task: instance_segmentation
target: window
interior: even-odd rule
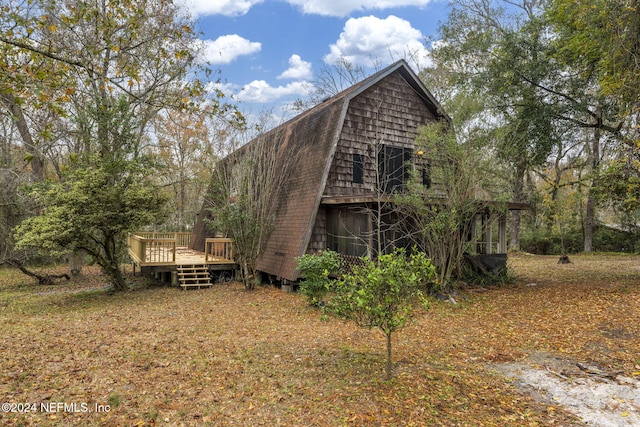
[[[428,189],[430,188],[432,183],[431,179],[430,168],[428,164],[425,164],[422,169],[421,176],[422,174],[422,183],[424,187]]]
[[[352,182],[358,184],[362,184],[364,176],[364,162],[362,154],[353,154],[353,173]]]
[[[367,213],[352,210],[335,208],[327,210],[327,248],[345,255],[362,256],[367,256],[370,236],[369,227],[369,217]]]
[[[412,150],[408,148],[398,147],[383,145],[380,149],[378,156],[378,176],[381,190],[385,193],[396,193],[403,192],[409,177],[409,173],[410,163],[412,159]]]

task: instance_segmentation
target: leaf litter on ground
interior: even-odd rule
[[[170,287],[139,286],[131,292],[108,294],[101,274],[91,269],[59,288],[34,286],[11,270],[0,270],[0,394],[4,403],[85,403],[103,411],[0,412],[0,424],[11,426],[162,426],[343,426],[578,426],[586,424],[556,397],[540,388],[537,395],[499,368],[516,363],[547,370],[539,357],[578,362],[633,379],[640,368],[640,257],[616,255],[572,255],[571,264],[557,265],[557,258],[519,254],[510,256],[509,264],[519,278],[515,284],[480,293],[465,291],[456,305],[438,301],[394,337],[395,379],[384,382],[384,336],[375,330],[360,329],[351,324],[323,316],[300,295],[286,293],[272,286],[247,293],[238,283],[217,285],[209,289],[186,291]],[[638,409],[620,405],[616,410],[622,419],[632,419]]]

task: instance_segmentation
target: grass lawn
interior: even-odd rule
[[[118,295],[105,292],[100,274],[88,269],[81,279],[45,288],[35,285],[15,270],[0,270],[0,397],[22,413],[0,411],[0,424],[6,426],[232,426],[567,426],[583,424],[561,408],[539,402],[519,392],[511,381],[495,369],[496,364],[528,359],[533,352],[593,363],[633,377],[640,369],[640,256],[574,255],[570,264],[558,265],[556,256],[511,255],[509,264],[519,278],[515,284],[498,289],[466,290],[457,305],[434,301],[429,312],[420,312],[414,322],[394,337],[395,379],[384,382],[385,335],[376,330],[366,330],[332,318],[324,318],[300,296],[269,287],[248,293],[238,284],[217,285],[210,289],[186,291],[169,287],[144,287]]]

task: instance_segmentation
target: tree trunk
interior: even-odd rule
[[[10,94],[2,94],[1,98],[10,110],[14,123],[15,123],[24,145],[26,151],[30,157],[31,172],[35,181],[40,182],[44,181],[44,165],[45,161],[40,152],[37,148],[30,131],[29,125],[23,112],[15,97]]]
[[[584,252],[592,252],[593,248],[593,233],[595,218],[595,203],[593,198],[591,189],[589,189],[587,199],[585,215],[584,232]]]
[[[391,332],[387,333],[386,334],[387,347],[386,368],[386,378],[387,380],[391,380],[392,376],[392,351]]]
[[[246,260],[243,260],[242,263],[243,278],[243,282],[245,287],[245,290],[250,291],[254,290],[254,280],[253,276],[250,271],[249,266]]]
[[[54,279],[63,278],[70,280],[69,275],[65,274],[40,274],[30,270],[26,268],[22,262],[17,260],[8,260],[7,263],[17,268],[24,274],[37,280],[38,280],[39,285],[54,285]]]
[[[101,267],[104,273],[109,279],[114,291],[125,291],[130,289],[126,282],[121,270],[118,260],[118,251],[117,249],[118,245],[116,235],[106,236],[103,243],[104,255],[92,253],[93,256]]]
[[[73,277],[77,277],[81,274],[84,264],[85,252],[82,248],[72,252],[69,257],[69,263],[70,273]]]
[[[514,182],[513,196],[515,202],[524,202],[524,181],[526,170],[523,160],[516,165],[516,169],[513,184]],[[521,210],[515,210],[511,212],[511,224],[510,249],[513,250],[520,250],[520,237],[521,215]]]
[[[178,223],[179,231],[186,231],[185,224],[185,216],[186,194],[186,188],[184,173],[182,169],[180,172],[179,193],[178,198],[179,198],[178,209]]]
[[[598,108],[598,125],[594,127],[594,131],[589,162],[591,170],[590,172],[592,177],[588,192],[585,212],[584,233],[584,252],[592,252],[593,248],[593,233],[595,225],[596,208],[596,204],[593,190],[596,185],[596,179],[599,167],[600,159],[600,146],[601,132],[600,127],[602,124],[602,119]]]
[[[126,291],[130,289],[118,265],[113,266],[106,272],[108,275],[115,291]]]

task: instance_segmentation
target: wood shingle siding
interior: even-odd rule
[[[287,169],[289,174],[275,213],[275,223],[264,252],[257,265],[258,270],[283,279],[294,281],[298,278],[296,258],[306,253],[326,249],[327,241],[327,211],[323,204],[333,197],[371,198],[376,179],[376,143],[382,143],[398,147],[413,148],[418,126],[431,120],[448,119],[436,101],[405,61],[401,60],[257,138],[280,146],[280,161],[292,162]],[[353,183],[354,154],[362,156],[362,183]],[[201,223],[194,228],[200,233],[206,234]],[[206,212],[201,212],[199,219],[206,217]]]
[[[329,174],[324,194],[329,197],[336,196],[360,196],[369,195],[375,190],[376,174],[376,158],[375,147],[384,144],[399,147],[414,148],[418,126],[437,119],[435,115],[400,74],[392,74],[374,86],[353,98],[350,102]],[[364,159],[363,184],[353,184],[353,154],[361,154]]]

